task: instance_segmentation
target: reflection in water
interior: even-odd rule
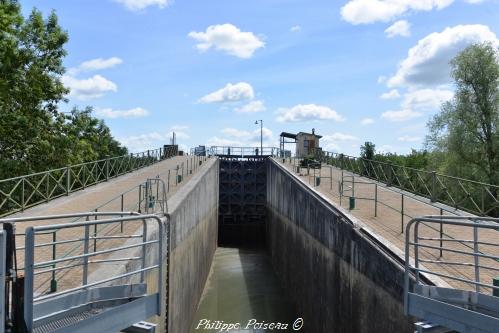
[[[206,284],[203,295],[191,328],[191,333],[200,332],[265,332],[269,331],[276,332],[292,331],[291,326],[297,318],[289,301],[278,281],[273,271],[269,258],[263,250],[231,248],[218,248],[215,254],[210,275]]]

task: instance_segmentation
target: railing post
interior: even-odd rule
[[[55,272],[56,267],[56,263],[53,263],[52,268],[52,275],[51,273],[52,278],[50,284],[50,291],[52,292],[56,292],[57,290],[56,271]],[[52,260],[55,261],[56,259],[56,243],[57,239],[56,232],[55,229],[52,234],[52,240],[53,244],[52,245]]]
[[[96,224],[94,224],[94,230],[93,235],[94,237],[93,252],[96,252],[97,250],[97,239],[98,229],[98,225]],[[96,216],[95,214],[95,220],[99,219],[98,218],[97,214]],[[97,208],[96,211],[97,213]]]
[[[169,168],[168,173],[167,188],[167,193],[169,193],[170,185],[170,175],[171,171]]]
[[[106,181],[110,180],[109,179],[110,174],[109,174],[110,158],[109,156],[106,156]]]
[[[480,281],[480,273],[479,260],[479,256],[476,254],[479,254],[478,237],[478,229],[477,226],[473,227],[473,234],[474,254],[474,264],[475,282],[479,283]],[[475,284],[477,294],[479,291],[480,293],[480,286],[479,284]],[[476,225],[477,225],[478,221],[474,220],[475,225]]]
[[[332,176],[332,166],[330,166],[329,170],[330,168],[330,190],[332,190],[333,179]]]
[[[432,171],[431,176],[431,202],[436,202],[436,197],[437,199],[436,192],[436,171]]]
[[[49,172],[46,172],[46,202],[49,202],[49,193],[50,181]]]
[[[28,332],[33,332],[33,314],[34,272],[34,240],[35,236],[33,227],[27,227],[25,234],[25,254],[24,291],[24,317],[26,328]]]
[[[443,224],[444,223],[440,222],[440,229],[439,233],[440,237],[440,258],[444,257],[443,256],[443,233],[444,235],[443,228]],[[444,215],[443,214],[443,210],[444,209],[440,208],[440,216]]]
[[[84,237],[83,252],[86,256],[89,252],[89,240],[90,232],[89,228],[91,226],[87,225],[85,226]],[[83,271],[82,284],[85,285],[88,283],[88,256],[83,257]],[[89,220],[89,216],[87,216],[86,219],[87,223]]]
[[[24,211],[25,207],[25,179],[23,176],[22,181],[22,185],[21,183],[22,190],[21,207],[21,211]]]
[[[401,194],[401,232],[403,235],[404,231],[404,194]]]
[[[377,217],[378,195],[378,187],[377,183],[373,184],[375,185],[374,202],[374,216]]]
[[[121,194],[121,203],[120,201],[121,208],[121,212],[125,211],[124,210],[124,194]],[[122,234],[123,232],[123,221],[121,221],[120,224],[120,230]]]
[[[66,187],[66,195],[68,196],[70,192],[71,180],[71,171],[70,167],[66,167],[66,178],[67,182]]]
[[[389,187],[392,185],[393,181],[393,169],[391,163],[386,164],[386,165],[388,169],[387,176],[388,180],[387,185]]]
[[[138,195],[139,195],[138,200],[138,213],[141,213],[141,209],[142,195],[142,184],[139,184],[139,188]]]

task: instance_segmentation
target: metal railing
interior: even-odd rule
[[[213,146],[208,149],[208,155],[213,156],[228,156],[242,158],[246,157],[265,156],[278,157],[280,154],[280,149],[275,147],[264,147],[261,150],[260,147],[243,147],[221,146]]]
[[[166,147],[133,154],[99,160],[31,174],[0,180],[0,217],[23,211],[28,208],[51,200],[108,180],[150,165],[175,155],[174,147]]]
[[[412,219],[406,226],[405,243],[405,281],[406,291],[409,291],[409,275],[412,271],[416,278],[416,284],[421,283],[420,274],[434,275],[445,279],[451,283],[456,282],[464,288],[471,286],[477,293],[486,288],[491,294],[495,290],[499,291],[499,286],[493,284],[494,277],[499,276],[499,239],[494,231],[499,231],[499,219],[491,218],[452,216],[426,216]],[[423,235],[421,229],[441,225],[445,225],[449,228],[455,229],[455,234],[462,235],[459,239],[448,237],[434,237]],[[438,271],[440,266],[456,266],[461,268],[465,267],[470,268],[464,274],[468,278],[453,276]],[[422,256],[421,251],[434,251],[436,260],[428,259],[428,255]],[[422,265],[431,265],[433,269],[422,268]],[[411,257],[415,260],[412,266],[409,261]],[[488,277],[490,281],[484,281]]]
[[[439,202],[458,209],[482,216],[499,216],[499,186],[438,173],[434,171],[423,170],[397,165],[385,162],[371,160],[333,152],[317,151],[315,157],[322,162],[343,170],[349,171],[364,177],[372,179],[419,195],[428,198],[432,202]]]
[[[116,281],[139,276],[139,283],[145,283],[145,273],[157,269],[157,285],[156,314],[160,314],[162,283],[163,233],[164,225],[160,218],[155,214],[142,215],[134,212],[88,212],[84,213],[67,214],[36,217],[13,218],[1,219],[0,223],[27,223],[63,220],[61,224],[30,226],[26,228],[24,251],[23,257],[24,267],[15,269],[24,272],[24,318],[28,331],[31,332],[38,319],[42,323],[44,315],[38,318],[34,310],[37,304],[42,304],[43,312],[47,312],[47,303],[66,295],[101,285],[114,285]],[[97,239],[113,240],[117,237],[104,237],[92,235],[91,229],[97,226],[112,225],[119,225],[123,223],[138,223],[142,225],[142,232],[139,236],[134,234],[120,237],[122,239],[130,239],[126,244],[118,244],[111,242],[104,248],[97,250],[89,245],[91,241]],[[56,292],[42,293],[35,293],[35,286],[37,282],[37,277],[74,268],[81,268],[81,274],[80,279],[72,275],[69,283]],[[138,267],[130,266],[125,273],[113,273],[109,271],[101,278],[90,281],[89,274],[92,266],[104,263],[128,262],[139,261]],[[42,250],[53,245],[66,246],[79,242],[81,252],[70,256],[63,256],[48,257]],[[148,225],[151,221],[156,223],[158,230],[156,239],[150,239],[151,233],[148,233]],[[45,239],[45,235],[54,233],[63,234],[65,238],[50,242]],[[123,251],[138,248],[141,255],[129,257],[123,257]],[[148,255],[151,246],[157,246],[157,257]],[[75,218],[85,218],[84,222],[67,222]],[[116,253],[120,255],[116,258],[111,255]],[[166,239],[168,239],[169,232],[167,227]],[[152,258],[156,258],[155,262],[149,262]]]
[[[98,206],[92,210],[97,214],[103,211],[118,211],[122,212],[135,211],[139,213],[151,214],[155,213],[163,215],[168,213],[167,197],[187,176],[196,172],[209,157],[203,156],[193,156],[171,169],[165,170],[154,178],[150,178],[143,182],[119,194]],[[119,235],[126,231],[123,223],[118,224],[106,225],[94,225],[91,234],[90,245],[96,252],[107,240],[114,239],[122,239],[126,241],[127,237]],[[45,281],[37,286],[37,292],[43,292],[47,291],[54,292],[57,290],[57,282],[65,278],[66,275],[71,273],[71,268],[61,271],[52,271],[51,275],[47,277]],[[50,243],[51,251],[55,259],[55,253],[60,252],[60,243],[55,241],[61,238],[56,231],[51,231],[49,235],[52,239]],[[73,247],[66,247],[61,256],[66,257],[71,256],[82,249],[82,243],[75,243]],[[86,216],[77,216],[70,222],[81,222]],[[22,237],[25,233],[17,233],[16,236]],[[24,250],[24,247],[18,247],[17,250]]]
[[[406,314],[418,317],[458,331],[496,332],[499,328],[499,240],[495,231],[499,231],[499,219],[482,217],[432,216],[413,218],[406,226],[405,241],[404,307]],[[434,236],[428,231],[429,227],[437,228],[442,225],[461,237],[454,238]],[[431,276],[442,279],[450,285],[427,286],[423,281],[422,275]],[[449,267],[457,270],[458,274],[449,274]]]

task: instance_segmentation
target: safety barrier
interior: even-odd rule
[[[407,315],[411,315],[425,320],[427,327],[432,328],[436,325],[462,332],[499,332],[499,326],[499,249],[499,242],[495,232],[490,231],[499,231],[499,219],[474,217],[436,216],[426,216],[413,219],[406,225],[405,242],[405,311]],[[461,238],[438,237],[430,236],[425,229],[432,226],[445,225],[447,229],[453,229]],[[421,275],[429,275],[445,279],[453,287],[427,286],[422,281]],[[456,267],[464,274],[459,276],[449,274],[442,270],[444,266]],[[415,280],[411,282],[411,275],[415,275]],[[429,257],[428,252],[433,253],[433,258]],[[411,263],[410,258],[415,259]]]
[[[350,156],[339,153],[320,151],[316,151],[315,155],[317,159],[324,163],[342,170],[346,170],[367,178],[373,179],[391,186],[396,187],[427,198],[432,202],[440,202],[449,206],[482,216],[499,216],[499,186],[438,173],[434,171],[422,170],[379,161]]]
[[[105,181],[150,165],[158,162],[164,159],[174,156],[175,152],[174,147],[166,147],[139,153],[110,158],[84,163],[7,179],[0,180],[0,217],[12,214],[16,212],[23,211],[28,208],[54,199]]]
[[[6,318],[14,325],[25,325],[27,332],[88,332],[85,328],[95,320],[101,321],[100,332],[118,331],[153,316],[161,314],[163,275],[162,259],[164,254],[163,236],[169,237],[169,224],[164,234],[165,225],[156,214],[143,215],[132,212],[90,212],[84,213],[5,219],[0,220],[1,224],[37,224],[26,228],[24,247],[15,256],[25,267],[12,267],[11,282],[24,278],[23,318]],[[39,282],[39,277],[74,268],[78,268],[60,289],[55,292],[35,293],[35,287]],[[94,236],[90,230],[96,226],[124,224],[136,224],[135,230],[141,230],[141,234],[134,234],[118,236]],[[52,257],[43,249],[56,245],[64,247],[76,243],[82,244],[80,253],[69,256],[64,255]],[[90,281],[89,274],[104,264],[122,262],[127,268],[125,272],[109,270]],[[153,270],[157,271],[156,286],[147,286],[145,274]],[[107,240],[106,246],[97,250],[91,247],[91,240]],[[46,236],[55,232],[62,237],[53,242],[47,241]],[[155,223],[157,233],[148,232],[149,223]],[[139,253],[129,257],[126,252],[138,248]],[[10,288],[13,297],[22,297],[15,292],[20,288]],[[44,221],[61,221],[63,223],[44,225]],[[75,218],[84,218],[85,222],[69,222]],[[127,312],[130,316],[123,316],[119,310]],[[14,308],[9,313],[16,313]],[[151,291],[156,287],[156,292]]]

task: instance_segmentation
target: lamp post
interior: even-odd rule
[[[260,150],[260,155],[263,156],[263,120],[256,120],[255,123],[257,126],[258,122],[260,122],[261,128],[261,141],[260,139],[261,143]]]

